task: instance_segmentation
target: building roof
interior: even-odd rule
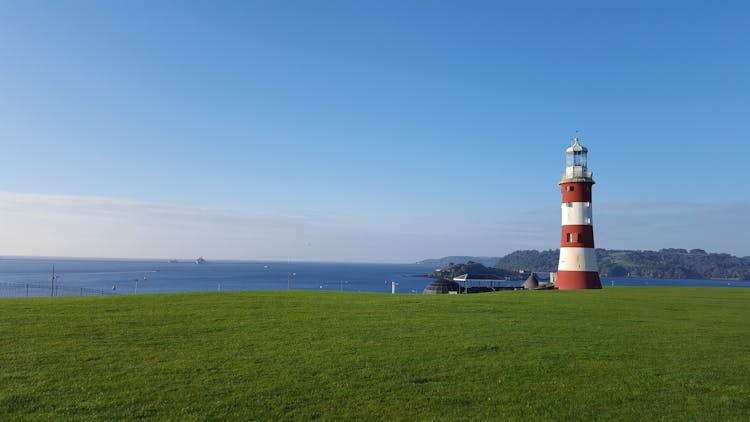
[[[423,294],[447,294],[450,292],[459,292],[460,286],[454,281],[446,279],[440,279],[432,282],[424,289]]]
[[[475,280],[480,281],[507,281],[509,280],[499,278],[495,275],[489,274],[464,274],[453,278],[454,281],[471,281]]]
[[[535,289],[539,287],[539,283],[538,279],[534,273],[532,273],[526,280],[523,284],[522,287],[525,289]]]

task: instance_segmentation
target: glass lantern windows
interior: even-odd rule
[[[573,166],[579,166],[585,168],[587,167],[587,153],[584,151],[573,151],[566,153],[566,166],[570,167]]]

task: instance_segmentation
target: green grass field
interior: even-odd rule
[[[277,420],[281,419],[444,420],[750,420],[750,288],[637,288],[617,287],[596,291],[525,291],[455,296],[393,295],[309,291],[245,292],[97,297],[0,299],[0,420]]]

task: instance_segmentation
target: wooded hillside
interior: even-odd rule
[[[741,258],[724,253],[709,253],[700,249],[687,250],[670,248],[657,251],[612,250],[596,249],[596,253],[601,275],[605,276],[620,277],[670,278],[705,279],[713,278],[750,280],[750,257]],[[556,270],[559,256],[559,250],[535,251],[534,249],[514,252],[498,260],[494,267],[509,270],[523,269],[543,272]]]

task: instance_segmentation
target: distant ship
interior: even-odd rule
[[[198,264],[205,264],[207,262],[203,257],[199,257],[199,258],[195,260],[195,263]]]
[[[176,259],[171,259],[167,262],[172,263],[177,263],[180,262]]]

